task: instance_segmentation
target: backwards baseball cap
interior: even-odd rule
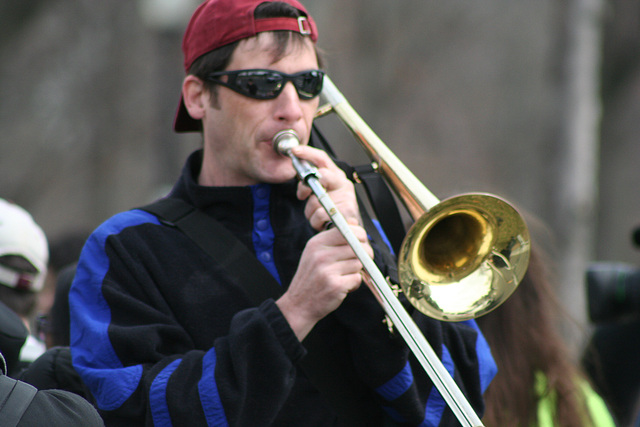
[[[184,56],[184,68],[187,73],[195,60],[205,54],[221,47],[240,40],[254,36],[261,32],[282,30],[298,32],[303,35],[308,35],[313,41],[317,41],[317,31],[315,23],[304,7],[296,0],[277,0],[295,7],[304,15],[296,18],[290,17],[274,17],[258,19],[254,19],[254,12],[257,6],[275,0],[208,0],[201,4],[193,14],[185,32],[182,45]],[[174,122],[174,131],[179,132],[201,131],[201,121],[193,119],[187,111],[182,98]]]
[[[47,240],[45,234],[39,225],[35,223],[31,215],[21,207],[4,199],[0,199],[0,257],[11,256],[22,257],[32,265],[36,271],[26,271],[10,267],[0,263],[0,284],[8,287],[36,292],[40,291],[44,284],[49,254]]]

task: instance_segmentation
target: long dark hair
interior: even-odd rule
[[[580,387],[580,381],[586,381],[577,364],[572,361],[568,350],[557,330],[557,321],[562,311],[556,297],[552,284],[556,283],[551,276],[550,263],[540,249],[533,247],[528,270],[523,280],[512,296],[500,307],[477,320],[490,346],[499,371],[485,394],[486,410],[484,420],[487,425],[504,426],[522,426],[537,425],[537,411],[539,399],[535,391],[536,374],[542,373],[546,378],[547,392],[554,396],[555,408],[554,421],[556,425],[566,427],[583,427],[591,422],[583,394]]]

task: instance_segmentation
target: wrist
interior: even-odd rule
[[[276,305],[279,309],[287,322],[300,342],[302,342],[318,321],[312,319],[305,315],[298,305],[293,302],[286,294],[286,293],[276,301]]]
[[[292,329],[276,303],[273,299],[268,299],[261,304],[258,309],[264,317],[277,338],[283,349],[292,362],[295,363],[306,354],[306,351]]]

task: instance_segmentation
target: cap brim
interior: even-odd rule
[[[201,120],[196,120],[191,117],[188,112],[184,104],[183,99],[181,95],[179,106],[174,120],[174,131],[178,133],[191,132],[202,132],[202,125]]]

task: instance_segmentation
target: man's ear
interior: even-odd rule
[[[204,83],[197,77],[192,75],[188,75],[183,79],[182,93],[184,104],[190,116],[196,120],[200,120],[204,117],[205,111],[210,101],[210,94],[205,90]]]

